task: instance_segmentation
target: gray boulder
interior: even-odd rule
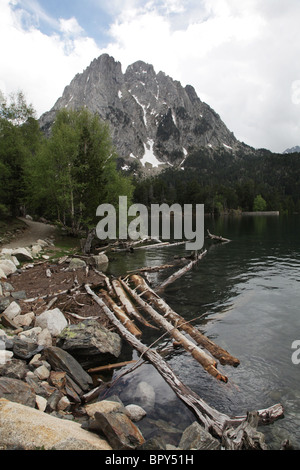
[[[14,256],[18,259],[19,262],[33,261],[33,257],[29,250],[28,250],[25,248],[19,248],[15,250],[14,250],[12,254]]]
[[[72,258],[69,265],[69,270],[77,269],[81,269],[85,267],[86,267],[86,265],[85,261],[78,258]]]
[[[9,276],[17,271],[17,268],[15,264],[10,260],[1,260],[0,263],[0,268],[7,278],[7,276]]]
[[[112,332],[101,326],[97,320],[87,320],[75,325],[70,325],[61,333],[57,339],[57,346],[67,351],[78,360],[83,367],[86,368],[94,366],[95,364],[99,365],[118,358],[121,352],[122,341],[118,334]]]
[[[84,391],[88,391],[93,384],[92,378],[85,371],[77,361],[69,353],[58,347],[50,347],[45,349],[44,353],[47,361],[55,371],[65,371],[78,386]]]
[[[108,406],[104,407],[103,411],[96,411],[94,415],[95,422],[92,427],[95,431],[98,424],[99,431],[105,435],[108,441],[115,450],[133,450],[142,445],[146,441],[138,428],[129,418],[124,412],[122,405],[115,402],[108,402]],[[105,401],[100,402],[105,405]]]
[[[8,449],[18,448],[26,450],[35,450],[39,449],[52,450],[98,450],[111,451],[112,449],[105,439],[101,438],[95,434],[82,429],[80,424],[75,422],[54,417],[35,409],[5,400],[0,399],[0,438],[1,448]]]
[[[198,450],[221,450],[221,443],[216,439],[209,433],[199,424],[199,423],[195,422],[187,428],[183,433],[179,444],[179,448],[183,450],[189,450],[193,449]]]
[[[40,327],[43,329],[47,328],[53,337],[57,336],[66,328],[68,324],[66,319],[62,312],[58,308],[54,308],[56,309],[46,311],[37,317],[36,316],[35,327]]]
[[[25,405],[34,408],[36,403],[35,394],[30,386],[21,380],[5,377],[0,377],[0,398],[4,398],[7,400]]]

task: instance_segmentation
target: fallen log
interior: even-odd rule
[[[129,317],[133,317],[139,321],[139,322],[148,327],[156,329],[157,328],[152,325],[146,320],[143,317],[138,311],[127,296],[122,286],[119,281],[115,279],[115,280],[112,281],[112,285],[115,293],[117,297],[122,305],[125,311]]]
[[[144,267],[139,269],[128,271],[126,272],[129,274],[139,272],[139,273],[148,272],[159,272],[159,271],[172,268],[178,265],[178,264],[182,264],[185,260],[180,260],[172,264],[160,265],[161,266]]]
[[[194,265],[206,255],[207,251],[206,249],[204,252],[203,252],[199,255],[193,260],[181,269],[172,275],[163,282],[155,291],[158,293],[160,293],[170,284],[181,277],[187,272],[192,269]]]
[[[185,336],[147,303],[121,279],[120,281],[129,294],[137,303],[140,307],[144,309],[156,323],[158,325],[164,329],[168,334],[174,338],[176,342],[180,343],[184,349],[192,355],[202,366],[209,374],[221,381],[227,383],[229,379],[216,369],[217,363],[214,359]]]
[[[237,425],[246,420],[247,416],[235,418],[231,418],[225,414],[218,411],[210,406],[193,391],[180,380],[169,366],[155,350],[150,349],[144,345],[126,329],[105,304],[91,289],[87,284],[85,288],[88,294],[93,297],[107,317],[126,341],[153,365],[182,402],[192,411],[198,420],[206,430],[215,436],[221,438],[226,429]],[[272,409],[276,407],[276,414],[274,419],[277,419],[283,415],[283,407],[279,404],[262,411],[264,415],[268,414],[270,420],[272,416]],[[259,410],[258,414],[260,418]]]
[[[143,246],[135,247],[134,250],[150,249],[163,247],[171,245],[170,244],[170,242],[160,242],[160,243],[144,245]]]
[[[142,337],[142,333],[131,320],[125,313],[123,309],[116,304],[111,298],[106,291],[102,290],[100,292],[102,297],[109,308],[114,312],[117,317],[121,322],[132,334],[138,338]]]
[[[163,313],[164,317],[172,322],[176,328],[184,330],[187,333],[200,345],[212,354],[223,365],[231,365],[236,367],[241,363],[238,359],[234,357],[228,352],[209,339],[173,310],[171,308],[164,300],[155,293],[141,276],[133,275],[129,278],[135,287],[137,292],[141,294],[148,302]]]
[[[137,361],[136,360],[132,360],[130,361],[126,361],[118,363],[105,365],[106,366],[101,366],[89,369],[87,372],[91,374],[93,373],[104,372],[102,371],[112,370],[118,368],[123,367],[127,365],[137,363]]]
[[[221,242],[228,242],[232,241],[226,238],[224,238],[221,236],[214,235],[210,233],[209,229],[207,229],[207,233],[210,239]]]

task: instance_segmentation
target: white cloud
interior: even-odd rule
[[[55,32],[49,36],[40,32],[27,15],[28,22],[24,24],[24,10],[13,11],[8,0],[0,0],[0,41],[1,45],[0,56],[1,64],[5,64],[0,71],[0,87],[6,95],[21,89],[25,94],[28,102],[32,103],[36,110],[38,115],[50,109],[54,104],[56,100],[62,93],[65,86],[71,81],[75,74],[82,71],[100,52],[94,40],[83,35],[81,29],[76,20],[61,20],[60,25],[63,32],[62,36]]]
[[[292,88],[300,77],[300,65],[298,59],[300,52],[300,38],[298,22],[300,11],[300,4],[298,0],[288,0],[284,2],[276,0],[242,0],[207,0],[197,1],[191,0],[187,2],[150,2],[142,8],[134,8],[121,14],[110,29],[113,40],[106,50],[125,65],[139,59],[152,63],[157,71],[162,70],[184,84],[190,84],[195,87],[200,97],[216,110],[229,128],[235,133],[236,137],[255,147],[265,147],[275,151],[282,151],[288,146],[299,144],[300,138],[299,118],[295,112],[295,96],[299,96],[297,91]],[[182,15],[163,15],[160,8],[175,5],[185,5],[185,10]]]
[[[109,53],[125,67],[138,60],[152,63],[157,71],[162,70],[184,85],[189,84],[194,86],[200,98],[212,107],[239,139],[255,147],[265,147],[275,151],[280,151],[300,143],[299,92],[300,70],[300,37],[299,28],[300,0],[242,0],[135,0],[101,0],[101,8],[114,17],[111,25],[106,26],[111,40],[105,49],[100,50],[95,41],[84,32],[80,24],[80,18],[53,18],[41,9],[37,0],[0,0],[0,39],[2,46],[0,52],[1,67],[0,76],[0,87],[7,93],[21,88],[33,103],[39,113],[48,110],[62,93],[64,87],[96,57],[105,52]],[[55,33],[48,35],[41,33],[39,25],[41,21],[47,23]],[[12,3],[25,8],[12,9]],[[96,6],[100,0],[88,0]]]
[[[60,29],[61,32],[67,35],[74,36],[80,35],[82,34],[84,30],[83,29],[79,24],[76,18],[73,17],[67,20],[62,18],[59,19]]]

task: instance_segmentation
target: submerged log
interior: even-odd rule
[[[197,360],[208,373],[219,380],[227,383],[229,379],[216,369],[217,363],[214,359],[190,340],[184,335],[146,302],[122,280],[120,281],[131,297],[136,301],[138,305],[146,311],[154,321],[168,333],[178,343]]]
[[[184,275],[187,272],[192,269],[194,265],[206,255],[207,251],[206,249],[205,251],[200,254],[195,257],[197,258],[193,260],[181,269],[180,270],[176,272],[164,281],[156,290],[157,293],[161,293],[167,286]]]
[[[209,229],[207,229],[207,233],[210,239],[221,242],[228,242],[232,241],[226,238],[224,238],[221,236],[214,235],[210,233]]]
[[[228,352],[213,342],[204,335],[200,333],[200,331],[194,327],[182,317],[174,311],[171,308],[164,300],[155,293],[141,276],[135,275],[130,276],[130,280],[135,287],[137,292],[141,294],[149,302],[162,312],[165,318],[171,321],[178,329],[182,329],[187,333],[200,345],[212,354],[215,358],[219,360],[222,365],[231,365],[236,367],[241,363],[238,359],[234,357]]]
[[[120,282],[116,279],[112,281],[112,285],[115,293],[120,302],[123,306],[125,311],[129,317],[132,317],[138,320],[139,322],[148,327],[156,329],[156,327],[154,327],[148,322],[142,316],[131,302],[129,298],[127,296]]]
[[[115,303],[111,298],[106,291],[102,290],[100,292],[105,302],[108,306],[115,314],[117,317],[121,322],[132,334],[138,338],[142,337],[142,332],[138,329],[131,319],[125,314],[124,310]]]
[[[144,357],[149,360],[182,402],[192,411],[198,420],[206,430],[210,432],[215,436],[221,438],[225,430],[233,426],[246,420],[247,416],[235,418],[231,418],[225,414],[218,411],[211,407],[177,377],[173,371],[169,366],[156,351],[151,349],[144,345],[126,329],[105,304],[91,289],[87,284],[85,288],[88,294],[93,297],[107,317],[126,341]],[[264,414],[272,415],[272,407],[268,410],[263,410]],[[281,417],[283,413],[283,407],[278,404],[276,408],[281,410]],[[277,411],[275,419],[279,417]],[[257,413],[260,417],[260,412]]]

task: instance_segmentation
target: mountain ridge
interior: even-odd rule
[[[153,66],[140,60],[128,66],[124,74],[121,64],[106,53],[97,58],[81,73],[76,74],[70,84],[66,86],[62,95],[50,110],[42,115],[39,121],[42,130],[49,134],[57,112],[61,109],[78,109],[84,107],[99,115],[101,119],[109,123],[113,142],[119,157],[119,167],[125,170],[139,169],[145,172],[159,172],[168,167],[184,167],[184,161],[193,150],[204,147],[214,150],[221,148],[233,153],[241,149],[248,154],[254,152],[253,148],[237,140],[233,133],[226,126],[218,114],[207,104],[201,101],[192,85],[182,86],[180,82],[160,71],[156,73]]]

